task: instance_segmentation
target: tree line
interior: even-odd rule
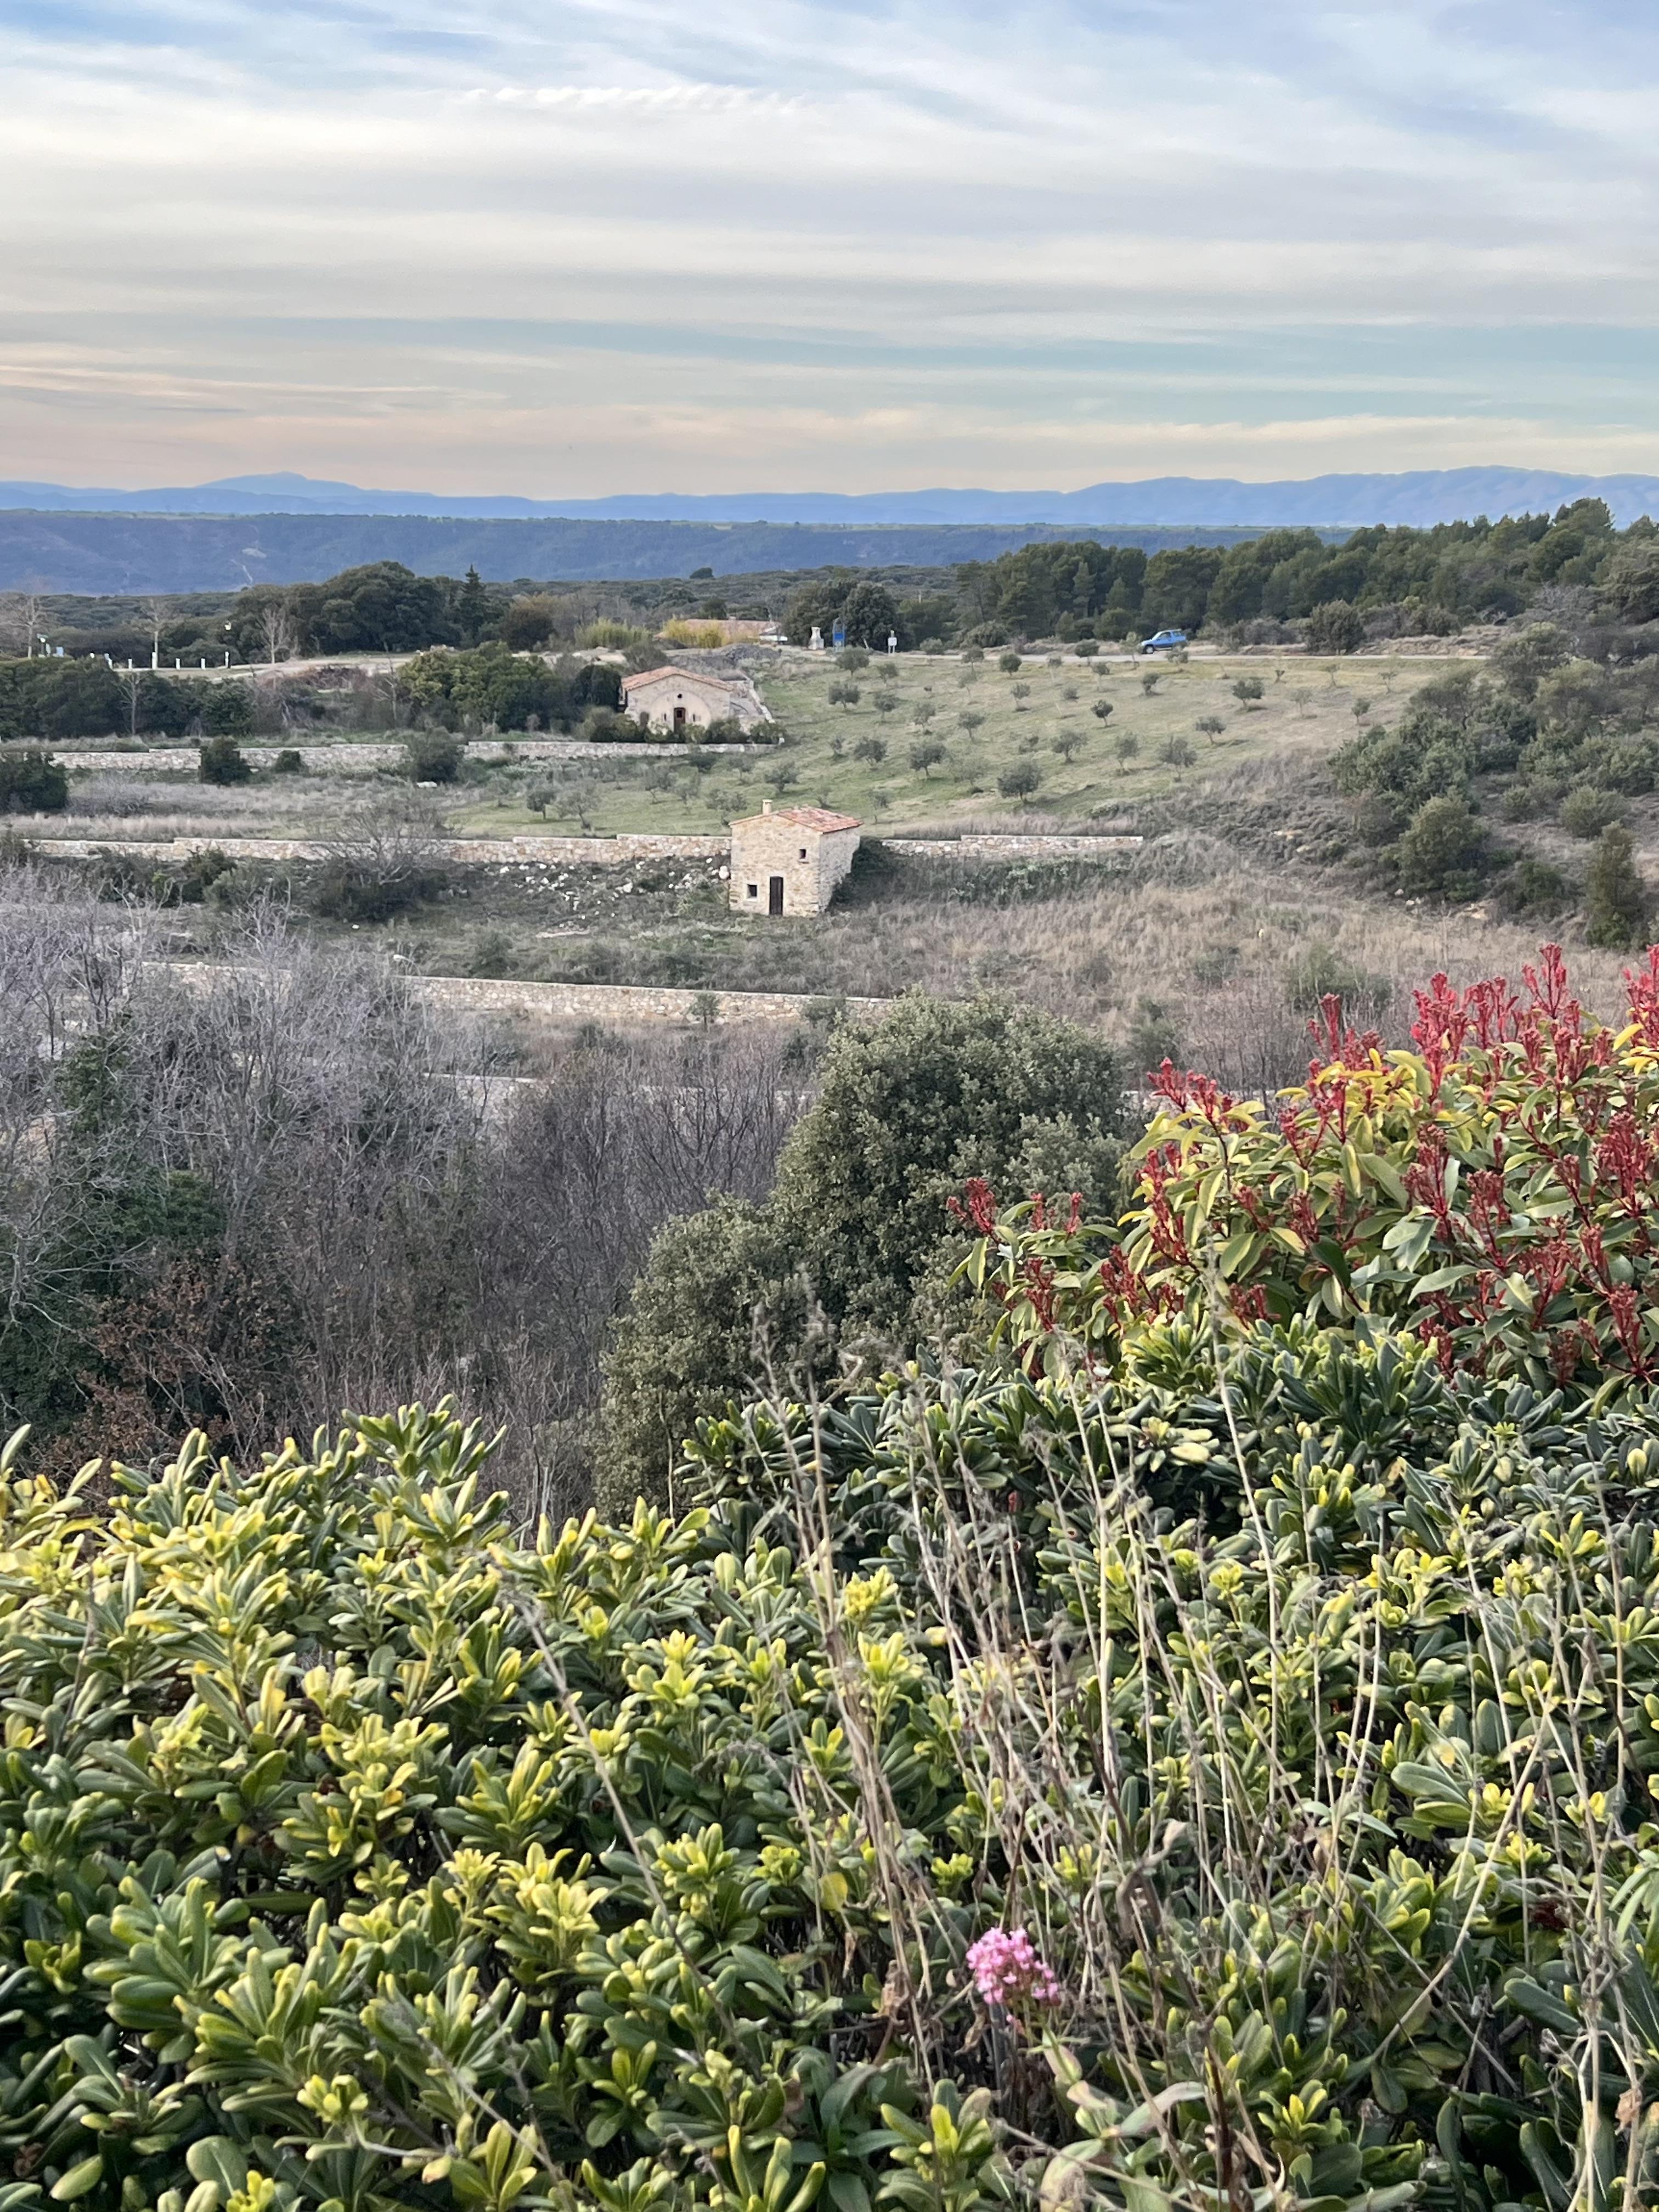
[[[1121,639],[1168,627],[1214,634],[1261,624],[1330,651],[1352,650],[1369,635],[1451,634],[1474,621],[1508,620],[1532,611],[1572,614],[1577,624],[1628,629],[1659,620],[1659,527],[1646,518],[1619,532],[1604,502],[1588,499],[1549,514],[1448,524],[1428,529],[1376,526],[1334,539],[1310,529],[1274,529],[1230,547],[1180,546],[1155,552],[1091,540],[1037,544],[955,569],[950,591],[907,596],[853,569],[812,580],[791,599],[785,626],[791,643],[806,644],[815,626],[828,643],[839,623],[850,644],[880,650],[893,632],[902,649],[962,644],[998,647],[1020,638]]]

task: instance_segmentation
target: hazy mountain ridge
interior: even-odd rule
[[[408,516],[266,514],[242,520],[166,514],[0,513],[0,591],[32,589],[64,595],[234,591],[252,583],[287,584],[317,580],[369,561],[397,560],[417,574],[461,576],[472,566],[487,582],[510,582],[521,578],[595,583],[687,575],[700,568],[721,576],[833,567],[940,566],[991,558],[1036,540],[1077,536],[1079,530],[1045,526],[822,526],[577,519],[512,520]],[[1153,552],[1166,545],[1230,544],[1249,531],[1123,528],[1114,538]]]
[[[826,492],[627,495],[596,499],[537,500],[511,495],[458,495],[370,489],[289,473],[235,477],[195,486],[129,490],[0,480],[0,508],[55,514],[392,516],[484,520],[569,520],[891,526],[1020,525],[1069,527],[1256,527],[1291,525],[1346,528],[1382,523],[1423,526],[1482,515],[1547,511],[1583,496],[1605,498],[1620,526],[1659,509],[1659,477],[1632,474],[1597,477],[1501,465],[1443,471],[1339,474],[1265,483],[1175,477],[1098,483],[1073,491],[945,489],[849,495]]]

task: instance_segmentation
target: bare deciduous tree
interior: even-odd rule
[[[256,629],[262,661],[273,666],[292,657],[295,645],[295,631],[292,611],[287,599],[272,598],[265,602],[259,610]]]

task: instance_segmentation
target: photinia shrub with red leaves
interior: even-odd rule
[[[972,1194],[969,1216],[985,1230],[967,1272],[1002,1302],[1007,1330],[1033,1363],[1071,1343],[1109,1359],[1127,1337],[1178,1317],[1222,1331],[1308,1313],[1337,1328],[1371,1316],[1420,1334],[1446,1369],[1585,1392],[1659,1376],[1659,946],[1627,975],[1628,1017],[1618,1025],[1598,1022],[1573,997],[1559,946],[1546,945],[1517,989],[1498,978],[1458,991],[1439,975],[1419,994],[1410,1048],[1385,1050],[1376,1034],[1346,1029],[1336,1000],[1324,1004],[1306,1080],[1268,1103],[1232,1097],[1209,1078],[1164,1065],[1153,1080],[1162,1103],[1138,1149],[1134,1202],[1117,1224],[1082,1224],[1035,1200],[999,1214],[988,1191]]]

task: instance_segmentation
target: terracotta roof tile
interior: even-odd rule
[[[629,688],[672,678],[683,683],[702,684],[726,691],[747,688],[740,678],[733,679],[701,672],[688,671],[672,665],[666,665],[657,668],[627,676],[622,681],[624,692]]]
[[[732,824],[735,828],[767,821],[829,833],[861,828],[860,818],[822,808],[799,806],[775,809],[769,812],[738,819]]]

